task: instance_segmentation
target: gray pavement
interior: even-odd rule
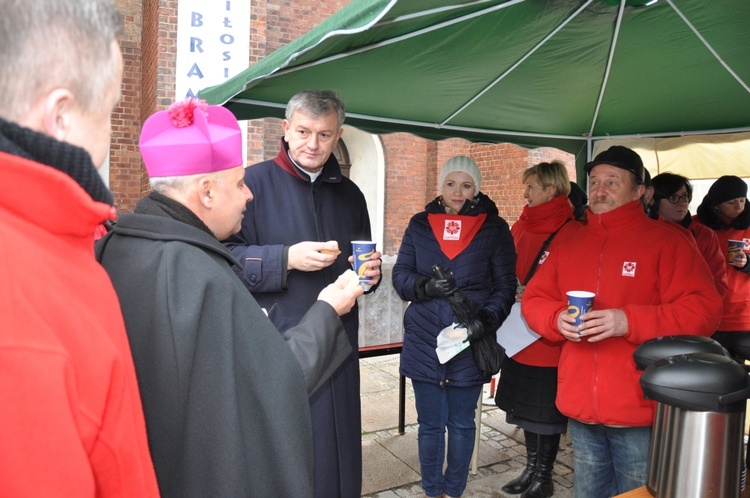
[[[417,433],[416,414],[410,382],[406,382],[405,434],[398,435],[398,377],[399,355],[390,355],[360,360],[362,413],[363,471],[362,496],[369,498],[404,498],[425,496],[420,484],[419,463],[417,449]],[[489,498],[516,496],[503,493],[500,488],[506,483],[519,475],[526,461],[522,430],[505,423],[505,414],[490,401],[483,406],[476,474],[470,473],[464,497]],[[568,498],[572,497],[573,467],[572,446],[564,436],[554,469],[555,497]]]

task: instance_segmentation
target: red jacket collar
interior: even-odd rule
[[[55,168],[10,154],[0,152],[0,181],[4,185],[14,186],[0,197],[0,209],[16,214],[20,217],[49,232],[84,237],[93,237],[96,226],[107,220],[113,220],[115,215],[114,208],[106,203],[95,201],[75,180]]]
[[[530,233],[539,233],[548,234],[553,232],[561,226],[565,221],[574,219],[573,210],[565,195],[559,195],[549,201],[534,207],[525,206],[517,223],[520,224],[520,228]]]
[[[595,229],[599,229],[607,231],[625,229],[634,225],[641,223],[644,219],[648,219],[640,200],[635,200],[608,212],[599,215],[593,214],[589,208],[587,208],[588,225]]]

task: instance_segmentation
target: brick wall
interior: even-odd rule
[[[110,187],[115,195],[116,206],[119,212],[130,212],[139,198],[148,192],[148,180],[137,146],[141,126],[145,119],[156,111],[166,108],[172,101],[174,92],[176,53],[175,45],[176,37],[177,0],[115,0],[125,22],[125,32],[120,44],[123,55],[124,69],[121,101],[112,114],[113,131],[110,155]]]
[[[436,144],[408,134],[389,134],[382,137],[386,165],[385,208],[383,254],[396,254],[404,231],[410,218],[416,213],[423,210],[427,200],[434,191],[435,179],[434,162]]]
[[[285,1],[253,1],[252,8],[264,12],[267,30],[267,54],[281,47],[298,38],[348,4],[352,0],[303,1],[296,0],[289,0]]]
[[[144,23],[141,2],[129,0],[117,0],[117,5],[124,19],[125,31],[120,42],[123,59],[123,82],[121,90],[122,94],[120,102],[113,111],[112,120],[112,136],[110,148],[110,187],[115,194],[116,205],[120,211],[129,211],[140,197],[140,178],[141,158],[136,145],[140,131],[140,109],[143,98],[141,83],[142,64],[141,27]]]

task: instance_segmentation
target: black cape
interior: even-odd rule
[[[121,302],[140,387],[152,455],[162,497],[228,497],[313,496],[312,433],[308,396],[352,351],[335,311],[326,303],[317,301],[299,324],[282,337],[231,269],[236,260],[210,233],[168,216],[123,214],[111,233],[97,247],[98,256],[110,275]],[[305,345],[304,371],[288,344],[297,341]]]

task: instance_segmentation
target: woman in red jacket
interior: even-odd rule
[[[750,267],[749,260],[745,252],[750,248],[750,208],[746,201],[748,187],[744,180],[736,176],[722,176],[713,183],[697,210],[697,220],[715,231],[719,239],[721,249],[726,259],[726,270],[728,289],[725,296],[721,321],[716,332],[712,337],[723,345],[730,353],[734,355],[734,344],[739,333],[750,333]],[[727,258],[729,240],[740,240],[745,242],[744,250],[732,259]]]
[[[654,190],[653,194],[655,217],[661,220],[674,223],[688,230],[692,235],[700,252],[711,270],[717,290],[723,299],[727,291],[727,278],[726,261],[718,237],[715,232],[699,222],[694,222],[688,209],[693,193],[693,186],[686,177],[671,173],[662,173],[653,178],[652,183]]]
[[[560,345],[541,338],[504,362],[495,399],[497,406],[506,412],[506,422],[523,428],[527,453],[526,467],[520,476],[503,486],[503,493],[520,494],[525,498],[551,497],[553,493],[551,476],[559,445],[560,435],[567,430],[567,418],[558,411],[555,405],[557,386],[557,366],[560,354]],[[550,243],[567,235],[579,225],[574,220],[573,209],[567,197],[571,187],[565,166],[557,161],[550,163],[540,163],[524,171],[522,181],[526,188],[524,194],[527,203],[519,219],[511,229],[517,252],[516,272],[519,282],[516,301],[520,302],[527,276],[546,258],[546,251],[539,252],[551,235],[559,230]]]

